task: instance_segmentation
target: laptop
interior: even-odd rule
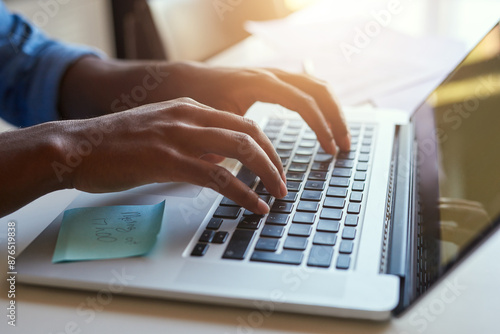
[[[233,159],[223,163],[270,204],[271,212],[263,216],[257,216],[209,189],[181,183],[155,184],[111,194],[81,194],[66,208],[166,203],[161,229],[153,250],[145,256],[109,260],[51,263],[63,212],[28,247],[18,258],[18,280],[24,283],[254,308],[262,312],[275,311],[306,313],[318,315],[383,320],[402,312],[412,305],[498,227],[500,208],[500,158],[497,152],[500,139],[500,28],[497,24],[409,118],[400,112],[365,107],[345,109],[353,140],[350,151],[331,156],[321,149],[313,132],[300,118],[278,106],[256,103],[248,113],[260,123],[264,131],[273,142],[286,170],[289,193],[284,199],[273,199],[252,172]]]

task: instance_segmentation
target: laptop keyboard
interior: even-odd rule
[[[210,247],[216,247],[226,243],[221,259],[255,261],[294,265],[305,264],[312,267],[328,268],[333,266],[338,269],[345,270],[352,268],[354,254],[362,220],[369,176],[370,161],[376,128],[374,124],[349,124],[352,137],[352,144],[349,152],[340,152],[334,157],[324,152],[317,141],[314,132],[301,120],[270,119],[264,130],[280,156],[286,171],[288,194],[283,200],[272,197],[252,171],[243,166],[236,177],[256,191],[262,199],[271,206],[270,214],[258,215],[242,208],[230,199],[224,197],[203,230],[191,252],[191,256],[203,257]]]

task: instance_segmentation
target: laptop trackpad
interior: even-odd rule
[[[128,191],[143,194],[154,195],[167,196],[189,198],[196,198],[204,187],[197,186],[187,183],[173,182],[168,183],[158,183],[147,185],[141,186],[132,189]]]

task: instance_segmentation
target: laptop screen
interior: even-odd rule
[[[449,76],[426,100],[415,113],[413,117],[418,147],[417,158],[417,183],[419,187],[419,200],[421,224],[419,232],[421,239],[418,243],[425,246],[427,258],[432,267],[427,274],[430,282],[437,278],[464,255],[499,223],[500,213],[500,26],[497,24]]]

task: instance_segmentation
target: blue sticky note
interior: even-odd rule
[[[144,255],[150,251],[156,242],[157,235],[160,229],[165,205],[165,201],[155,205],[138,205],[78,208],[65,211],[59,232],[55,250],[52,261],[54,263],[68,261],[76,261],[120,258]]]

